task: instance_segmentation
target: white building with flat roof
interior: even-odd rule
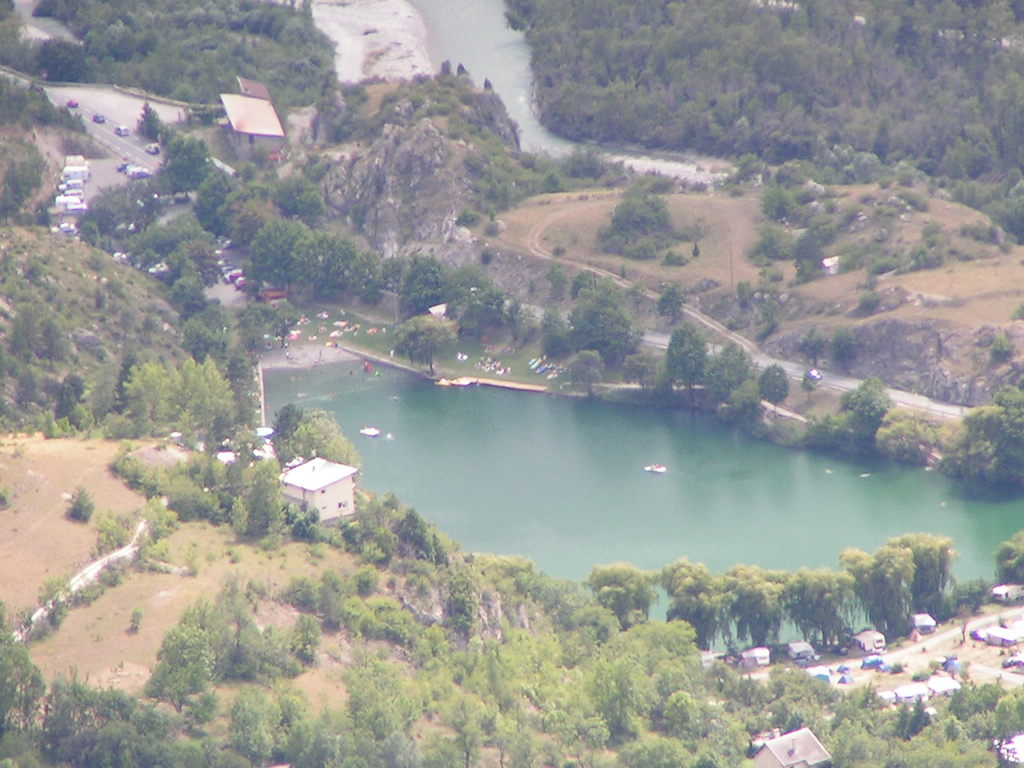
[[[285,500],[306,509],[314,509],[318,511],[320,523],[324,524],[337,522],[341,517],[355,514],[354,495],[356,468],[321,458],[315,458],[287,470],[281,475],[282,493]]]

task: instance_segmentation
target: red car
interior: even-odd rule
[[[66,102],[66,107],[70,109],[79,108],[79,102],[74,99],[68,99]]]

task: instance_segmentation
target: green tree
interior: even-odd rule
[[[420,315],[410,319],[398,327],[396,331],[395,351],[415,362],[426,363],[432,376],[434,373],[434,356],[443,346],[453,343],[456,337],[454,322],[446,318],[427,315]]]
[[[612,284],[603,283],[594,289],[581,294],[579,302],[570,315],[570,339],[573,350],[594,350],[600,355],[606,366],[616,366],[622,363],[626,356],[634,351],[638,343],[638,336],[631,318],[620,293]]]
[[[586,582],[587,586],[592,590],[598,603],[615,614],[624,629],[647,620],[651,603],[657,597],[652,587],[653,576],[627,563],[616,563],[609,565],[600,565],[593,568]]]
[[[754,369],[753,361],[749,353],[731,341],[716,354],[711,357],[706,366],[704,377],[705,387],[707,395],[711,402],[718,403],[726,401],[734,390],[738,389],[742,383],[753,375]]]
[[[165,128],[156,111],[150,105],[148,101],[143,105],[137,125],[137,132],[145,138],[152,142],[159,141]]]
[[[841,410],[848,415],[847,426],[853,441],[853,449],[872,453],[876,448],[875,439],[877,431],[891,406],[891,402],[881,381],[873,377],[866,379],[854,390],[844,393],[841,399]]]
[[[946,589],[952,578],[951,570],[955,555],[951,539],[926,533],[905,534],[905,535],[888,540],[887,544],[908,549],[912,554],[914,566],[914,575],[910,586],[912,611],[925,612],[942,619],[944,600]]]
[[[79,522],[88,522],[92,516],[95,510],[95,504],[87,490],[79,485],[72,494],[67,513],[68,517]]]
[[[992,404],[974,409],[963,419],[960,430],[939,467],[945,472],[971,482],[1004,484],[1017,487],[1024,486],[1024,392],[1015,387],[1005,387],[996,393]]]
[[[550,308],[545,311],[541,324],[542,338],[542,348],[545,356],[555,359],[563,358],[572,351],[572,344],[569,324],[561,313],[557,309]]]
[[[313,665],[316,661],[316,655],[321,639],[320,622],[315,618],[307,614],[301,614],[291,630],[291,648],[292,652],[300,662],[306,665]]]
[[[400,296],[400,306],[403,317],[411,317],[425,312],[431,307],[446,301],[446,281],[443,266],[435,257],[416,254],[410,258],[401,271],[398,289]]]
[[[763,370],[758,380],[758,388],[760,397],[775,406],[785,400],[789,392],[789,377],[781,366],[773,363]]]
[[[567,366],[569,380],[576,386],[580,386],[586,389],[588,398],[593,396],[593,386],[600,381],[604,366],[600,355],[594,350],[583,350],[578,352],[568,361]]]
[[[588,680],[589,697],[599,717],[604,721],[610,742],[618,744],[635,737],[641,731],[641,713],[645,710],[650,694],[637,659],[620,656],[616,658],[603,659],[594,665]]]
[[[307,246],[312,234],[308,226],[299,221],[279,219],[268,221],[254,236],[250,245],[250,272],[253,279],[260,283],[284,287],[305,282],[305,276],[296,270],[296,254]]]
[[[200,184],[193,208],[193,213],[204,229],[216,235],[225,236],[229,233],[230,226],[229,217],[230,209],[227,202],[237,187],[231,176],[216,170],[208,173]]]
[[[360,466],[359,458],[354,446],[343,434],[332,415],[321,409],[307,409],[299,412],[298,422],[293,428],[289,423],[281,422],[289,434],[285,437],[278,433],[275,442],[279,457],[284,463],[298,456],[306,458],[319,457],[332,461],[353,466]],[[292,417],[286,413],[287,419]]]
[[[835,329],[830,342],[830,358],[842,369],[848,372],[857,354],[857,340],[851,328],[844,326]]]
[[[202,139],[174,134],[167,140],[163,149],[164,157],[161,169],[161,179],[171,193],[175,193],[199,189],[210,170],[209,161],[209,151],[206,144]]]
[[[805,639],[813,637],[825,647],[841,641],[845,629],[850,623],[854,610],[854,578],[847,572],[837,572],[826,569],[815,569],[800,568],[786,579],[782,594],[782,604],[786,616],[801,632]]]
[[[25,647],[14,642],[10,630],[3,619],[6,612],[5,606],[0,603],[0,651],[0,739],[11,730],[28,730],[35,725],[39,704],[45,692],[45,686],[41,672],[33,665]]]
[[[935,425],[914,413],[897,409],[887,412],[876,434],[876,444],[882,455],[907,464],[926,465],[932,458],[939,442],[938,431]]]
[[[801,337],[798,345],[798,349],[801,354],[810,361],[812,367],[817,368],[819,359],[825,352],[828,343],[824,336],[821,335],[816,326],[811,326]]]
[[[209,615],[209,605],[188,610],[178,625],[169,631],[164,639],[157,657],[158,662],[146,686],[146,695],[169,702],[179,713],[191,697],[207,690],[215,678],[216,656],[209,633],[202,617]]]
[[[914,575],[914,564],[913,553],[907,548],[886,543],[873,556],[856,549],[844,549],[840,555],[840,564],[853,577],[857,596],[869,618],[878,630],[890,638],[906,635],[912,604],[911,587]]]
[[[782,594],[786,576],[779,572],[765,570],[756,566],[738,565],[728,570],[723,577],[723,591],[728,597],[726,610],[734,625],[736,639],[748,639],[753,645],[760,646],[776,641],[783,617]]]
[[[658,366],[657,358],[651,352],[638,352],[626,357],[623,366],[623,377],[625,381],[638,383],[643,390],[654,382],[657,374]]]
[[[274,745],[274,728],[276,717],[273,705],[259,689],[248,688],[241,691],[235,699],[230,711],[229,740],[232,748],[256,765],[263,765],[270,756]]]
[[[703,382],[708,364],[708,346],[703,334],[693,325],[687,323],[675,329],[671,335],[666,353],[665,368],[667,380],[673,385],[680,383],[690,389]]]
[[[681,317],[685,299],[685,295],[677,283],[670,283],[663,291],[659,297],[656,304],[656,310],[660,316],[669,317],[673,322],[677,322]]]
[[[285,216],[298,218],[311,228],[323,213],[325,208],[321,192],[315,183],[302,174],[294,173],[277,182],[274,190],[273,199],[274,203]]]
[[[668,595],[669,602],[667,620],[683,620],[689,623],[696,633],[697,645],[703,649],[710,649],[722,629],[724,617],[723,612],[725,596],[722,590],[722,582],[702,563],[694,564],[683,558],[662,569],[657,579]]]
[[[1001,543],[995,552],[996,578],[1001,583],[1011,583],[1024,584],[1024,530],[1014,533],[1008,540]]]

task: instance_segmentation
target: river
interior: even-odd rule
[[[582,580],[594,564],[627,561],[644,568],[657,568],[684,556],[720,571],[740,562],[772,568],[836,567],[839,552],[850,545],[873,552],[886,538],[908,532],[927,531],[952,537],[959,556],[954,570],[959,578],[992,577],[994,548],[1024,524],[1024,499],[1010,497],[979,498],[934,472],[792,450],[750,438],[703,414],[648,409],[484,388],[440,388],[395,370],[367,377],[357,364],[339,364],[306,371],[267,371],[265,383],[270,414],[288,402],[332,411],[363,457],[360,485],[374,492],[391,491],[471,551],[525,555],[550,575]],[[357,431],[368,424],[392,437],[364,438]],[[642,466],[661,462],[669,468],[663,476],[643,472]]]
[[[583,146],[553,134],[540,123],[533,110],[533,84],[530,66],[530,50],[523,33],[512,30],[506,25],[504,0],[409,0],[424,18],[428,32],[428,49],[435,68],[448,59],[453,69],[461,62],[478,86],[488,79],[503,101],[510,117],[519,125],[520,147],[529,152],[562,155]],[[720,159],[683,156],[667,153],[637,153],[601,147],[602,154],[610,160],[623,163],[639,173],[657,172],[688,181],[713,184],[725,177],[731,167],[728,162]]]

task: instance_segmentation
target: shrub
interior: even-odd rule
[[[87,522],[91,519],[92,515],[95,510],[95,505],[89,494],[83,487],[79,486],[72,495],[67,513],[68,518],[81,522]]]

